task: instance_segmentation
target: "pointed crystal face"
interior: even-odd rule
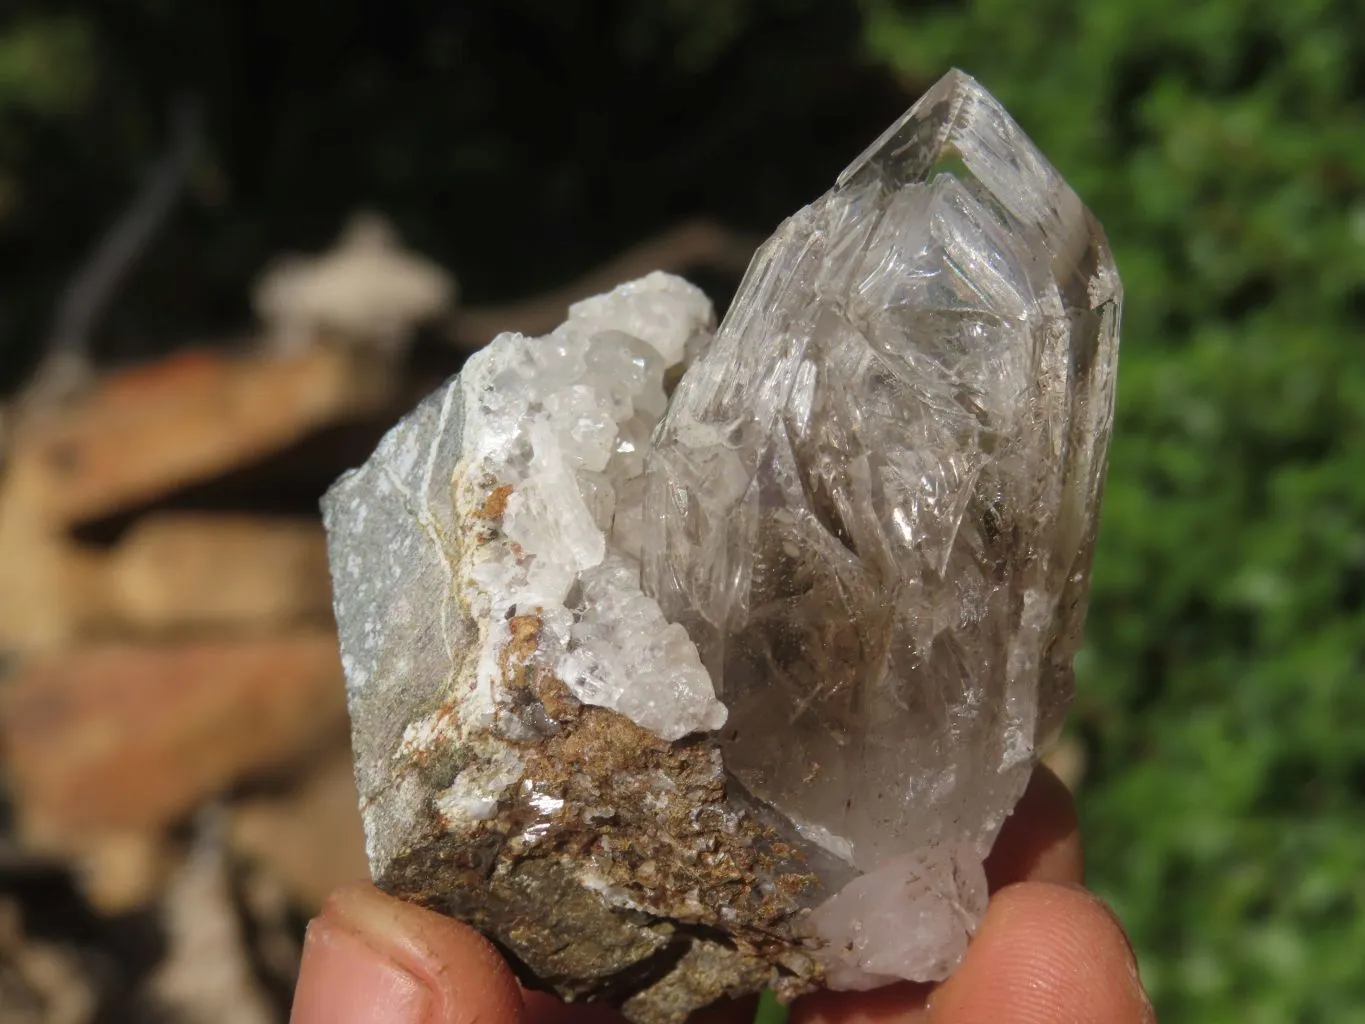
[[[843,173],[833,190],[785,222],[759,252],[717,338],[681,380],[647,459],[643,574],[646,588],[696,642],[730,715],[720,737],[727,768],[751,793],[786,815],[810,837],[866,873],[904,854],[978,865],[1025,784],[1039,741],[1059,725],[1071,695],[1070,662],[1078,644],[1112,414],[1121,288],[1103,233],[1093,216],[995,100],[968,76],[953,71]]]

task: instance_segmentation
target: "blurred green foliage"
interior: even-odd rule
[[[1093,882],[1129,924],[1163,1021],[1337,1021],[1364,1019],[1365,789],[1365,7],[1349,2],[1130,0],[1102,2],[979,0],[920,9],[886,0],[865,0],[867,46],[916,86],[931,81],[948,64],[963,66],[1000,97],[1105,223],[1127,289],[1118,413],[1075,722],[1094,759],[1081,799]]]
[[[44,113],[57,113],[71,109],[82,99],[88,87],[91,47],[88,29],[82,21],[69,17],[59,17],[46,20],[19,21],[0,31],[0,115],[16,109]]]
[[[79,19],[68,16],[17,20],[0,28],[0,223],[20,199],[20,181],[16,171],[24,156],[24,136],[21,121],[64,118],[80,107],[89,92],[92,45],[87,25]]]
[[[134,189],[163,144],[166,98],[177,89],[195,91],[207,110],[207,150],[188,204],[111,319],[112,335],[186,334],[244,320],[246,281],[276,248],[322,246],[353,204],[378,203],[418,245],[458,269],[472,298],[503,297],[559,280],[682,215],[711,214],[743,227],[766,228],[824,185],[920,89],[957,64],[995,91],[1106,224],[1127,288],[1119,410],[1075,721],[1093,762],[1081,796],[1093,882],[1128,922],[1165,1022],[1365,1020],[1365,624],[1365,8],[1354,0],[1034,0],[649,0],[518,0],[481,4],[286,1],[224,5],[14,1],[0,43],[0,365],[34,348],[59,285]]]

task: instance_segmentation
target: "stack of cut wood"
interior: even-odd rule
[[[363,457],[393,413],[395,372],[363,354],[319,345],[289,356],[182,353],[153,366],[111,376],[59,409],[33,411],[12,425],[0,486],[0,647],[7,670],[0,686],[0,761],[10,820],[0,828],[0,1021],[93,1021],[115,995],[131,1014],[158,1012],[172,1020],[265,1021],[279,1019],[297,957],[298,927],[331,887],[366,873],[350,766],[343,686],[331,617],[325,546],[315,501],[331,478]],[[40,937],[55,930],[51,900],[62,879],[99,927],[147,919],[162,950],[135,979],[125,963],[91,967],[90,950]]]
[[[504,329],[540,335],[561,322],[570,303],[657,269],[706,268],[732,278],[746,267],[756,242],[708,221],[687,221],[629,250],[564,288],[496,307],[456,307],[454,279],[399,246],[392,229],[370,215],[356,220],[333,252],[269,267],[254,296],[267,336],[251,355],[188,351],[147,367],[98,379],[76,397],[57,402],[91,373],[83,352],[56,350],[31,394],[45,396],[0,421],[0,911],[0,1024],[86,1024],[112,1021],[261,1024],[287,1019],[303,924],[333,887],[366,874],[318,501],[335,476],[366,459],[384,430],[473,350]],[[418,327],[425,322],[439,342],[424,362]]]

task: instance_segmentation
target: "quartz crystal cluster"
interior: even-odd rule
[[[393,430],[365,466],[341,479],[324,502],[372,874],[387,890],[469,920],[497,942],[524,980],[572,999],[610,1000],[639,1024],[674,1022],[715,999],[771,986],[787,997],[818,985],[849,988],[944,977],[958,961],[986,903],[983,861],[1070,698],[1111,419],[1121,288],[1099,224],[998,104],[969,77],[953,71],[762,248],[718,332],[705,296],[684,281],[658,273],[572,307],[564,325],[543,339],[501,336]]]

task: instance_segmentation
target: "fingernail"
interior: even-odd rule
[[[322,917],[309,924],[290,1024],[430,1024],[434,998],[424,982],[388,955],[379,951],[338,921]]]

